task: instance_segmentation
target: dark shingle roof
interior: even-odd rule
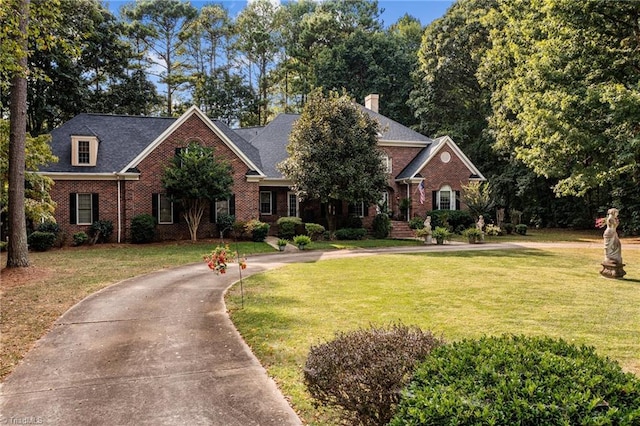
[[[215,119],[214,123],[229,139],[232,143],[236,145],[252,163],[260,169],[259,171],[261,171],[263,167],[261,163],[261,158],[257,148],[249,143],[234,130],[230,128],[224,123]]]
[[[82,113],[51,132],[52,138],[51,146],[53,154],[59,158],[59,162],[40,169],[44,172],[66,172],[105,173],[120,172],[128,164],[154,140],[176,121],[176,118],[90,114]],[[71,165],[71,135],[76,136],[96,136],[99,141],[97,163],[95,167],[79,167]]]
[[[379,122],[381,135],[380,139],[384,141],[422,142],[431,142],[431,139],[397,122],[387,117],[368,109],[361,105],[358,105],[361,109],[374,119]]]
[[[288,157],[286,149],[293,124],[299,117],[299,115],[291,114],[280,114],[273,120],[257,135],[251,140],[251,144],[259,150],[263,171],[268,177],[275,178],[283,178],[282,174],[277,170],[276,165]]]

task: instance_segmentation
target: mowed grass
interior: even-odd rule
[[[594,345],[599,353],[616,360],[628,371],[640,374],[640,249],[625,250],[623,246],[627,275],[626,280],[609,280],[598,276],[603,250],[581,249],[506,250],[481,252],[457,252],[374,256],[291,265],[244,280],[245,301],[244,309],[239,309],[239,289],[234,286],[227,295],[227,304],[237,328],[304,420],[310,424],[334,424],[335,418],[331,413],[314,408],[303,384],[302,371],[310,346],[331,339],[335,332],[400,321],[432,331],[449,341],[504,333],[553,336],[577,344]]]

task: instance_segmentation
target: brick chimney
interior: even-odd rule
[[[370,94],[365,97],[365,108],[366,108],[376,113],[378,113],[379,105],[379,95],[377,94]]]

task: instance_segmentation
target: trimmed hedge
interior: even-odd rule
[[[312,346],[304,369],[304,381],[312,397],[320,404],[339,408],[345,424],[386,425],[393,416],[394,408],[400,399],[401,391],[407,383],[416,364],[427,356],[432,349],[442,344],[442,340],[418,328],[401,325],[395,325],[388,327],[375,327],[348,332],[337,333],[333,340],[316,346]]]
[[[364,238],[367,234],[367,230],[363,228],[343,228],[336,231],[335,234],[336,239],[341,240],[360,240]]]
[[[276,224],[278,225],[278,236],[279,238],[291,240],[294,236],[302,233],[302,229],[303,223],[301,219],[297,217],[282,217],[277,220]]]
[[[431,224],[433,229],[439,226],[448,227],[450,231],[458,233],[462,232],[462,231],[475,225],[475,222],[473,218],[467,210],[434,210],[426,212],[426,215],[422,218],[423,222],[426,216],[431,216]]]
[[[268,234],[270,227],[269,223],[262,222],[257,219],[252,219],[246,223],[246,229],[251,235],[252,241],[257,242],[263,242]]]
[[[131,221],[131,242],[135,244],[140,244],[149,243],[153,241],[155,237],[156,225],[156,221],[155,217],[149,214],[140,214],[133,217]]]
[[[54,245],[56,238],[56,234],[52,232],[47,232],[35,231],[28,236],[27,240],[29,248],[36,251],[41,251],[41,252],[49,250]]]
[[[624,373],[617,363],[597,355],[592,347],[577,347],[562,340],[541,337],[503,336],[499,337],[485,337],[478,340],[465,340],[435,349],[417,369],[413,380],[405,392],[391,425],[472,425],[485,424],[518,425],[640,425],[640,379],[629,373]]]

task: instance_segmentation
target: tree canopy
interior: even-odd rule
[[[386,188],[387,180],[381,152],[377,147],[378,123],[374,120],[346,94],[330,91],[325,95],[319,88],[311,93],[300,117],[293,126],[287,149],[289,157],[278,166],[282,173],[293,182],[293,188],[302,199],[317,199],[323,202],[342,200],[351,203],[362,202],[368,206],[378,201],[381,193]]]
[[[227,162],[215,157],[213,149],[194,142],[191,142],[176,155],[171,166],[166,169],[162,178],[162,182],[169,196],[183,208],[184,216],[189,228],[192,240],[196,241],[199,224],[206,207],[213,201],[228,199],[231,194],[231,189],[233,182],[231,167]]]

